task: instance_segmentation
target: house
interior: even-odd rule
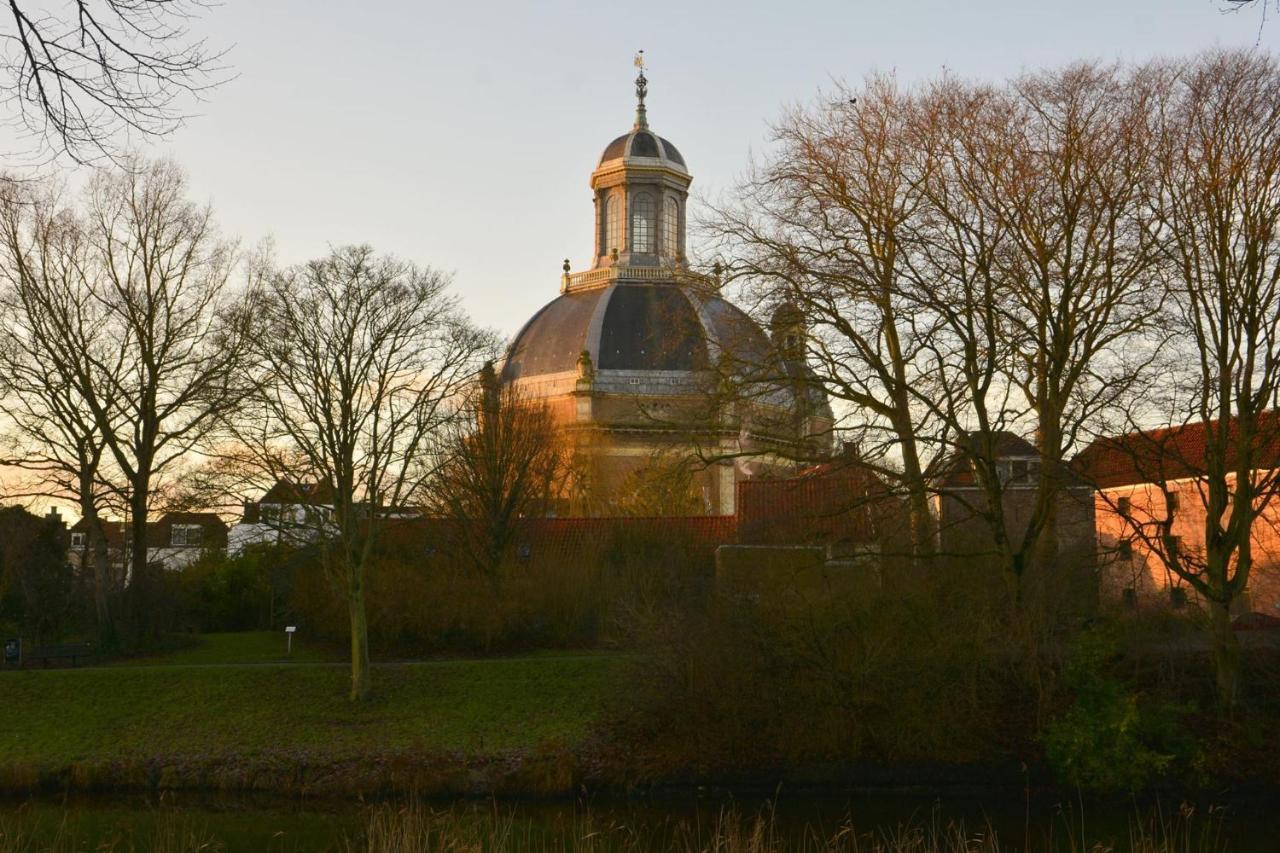
[[[256,501],[245,501],[241,521],[230,529],[228,553],[234,557],[250,545],[267,543],[301,545],[315,540],[334,522],[334,492],[327,482],[301,482],[282,477]],[[380,508],[377,515],[384,519],[410,519],[420,517],[421,511],[410,507]],[[357,517],[367,517],[370,513],[369,505],[361,503],[356,505]]]
[[[332,521],[334,499],[332,490],[327,483],[304,483],[281,478],[256,501],[245,501],[242,520],[232,527],[229,536],[228,553],[234,557],[249,545],[271,543],[301,544],[314,540],[318,531]]]
[[[1218,429],[1216,420],[1097,439],[1075,459],[1075,468],[1096,487],[1095,507],[1104,596],[1136,603],[1181,606],[1191,593],[1184,581],[1168,570],[1160,550],[1171,546],[1191,555],[1204,555],[1207,517],[1205,475],[1208,431]],[[1246,592],[1237,605],[1241,610],[1280,614],[1280,460],[1280,415],[1264,418],[1255,449],[1254,484],[1265,494],[1257,499],[1261,514],[1253,525],[1250,544],[1254,562]],[[1227,457],[1234,456],[1235,426],[1228,424]],[[1161,527],[1169,521],[1168,541]],[[1234,486],[1235,476],[1228,477],[1229,488]]]
[[[180,570],[193,562],[208,551],[226,551],[228,542],[228,527],[217,514],[204,512],[169,512],[154,522],[148,522],[146,531],[147,563],[160,565],[169,570]],[[130,563],[130,524],[119,521],[100,521],[107,542],[110,564],[125,571]],[[87,545],[89,528],[87,520],[81,519],[70,530],[70,554],[77,563],[83,558]]]
[[[1011,541],[1017,544],[1025,534],[1035,512],[1041,472],[1040,454],[1030,442],[1010,431],[997,431],[986,441],[983,435],[973,434],[963,446],[940,462],[933,473],[931,487],[939,554],[954,556],[972,556],[996,553],[992,532],[990,502],[976,467],[976,460],[989,458],[1001,485],[1003,522]],[[1091,562],[1095,540],[1093,491],[1088,484],[1068,470],[1057,498],[1056,527],[1059,555]]]

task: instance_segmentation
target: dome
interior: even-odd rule
[[[722,349],[750,350],[763,354],[768,351],[768,341],[757,325],[729,302],[714,294],[695,294],[693,288],[669,283],[650,284],[614,280],[607,287],[567,292],[550,302],[529,321],[512,342],[503,371],[504,382],[574,370],[582,350],[587,352],[598,370],[655,371],[709,371]]]
[[[804,364],[778,359],[765,333],[749,316],[708,287],[686,282],[631,282],[613,280],[606,286],[565,292],[538,311],[511,342],[502,371],[502,382],[533,381],[570,382],[576,378],[581,352],[587,352],[595,369],[596,391],[634,396],[642,383],[644,395],[687,394],[720,365],[728,364],[739,380],[749,382],[763,373],[773,390],[757,398],[781,407],[793,407],[798,400],[780,376],[809,376]],[[814,392],[806,380],[803,393],[811,410],[830,412],[823,394]]]
[[[614,139],[604,150],[599,162],[601,166],[610,161],[620,159],[626,162],[650,162],[668,167],[679,172],[687,174],[687,166],[678,149],[668,140],[644,128],[637,127],[625,134]]]

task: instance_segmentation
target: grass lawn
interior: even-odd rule
[[[201,666],[167,665],[0,672],[5,724],[0,729],[0,762],[21,761],[49,765],[114,758],[241,755],[298,751],[333,759],[412,749],[487,753],[532,746],[552,738],[572,743],[582,738],[619,681],[624,661],[617,657],[599,654],[446,661],[377,666],[373,671],[374,699],[355,707],[345,700],[350,672],[342,666],[306,665]]]
[[[285,662],[342,662],[346,650],[295,635],[291,655],[286,654],[286,638],[283,631],[253,631],[244,632],[191,635],[178,649],[116,661],[111,665],[124,666],[236,664]]]

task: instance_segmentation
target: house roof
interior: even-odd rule
[[[167,547],[172,544],[172,533],[174,525],[197,525],[203,528],[202,547],[225,547],[227,543],[228,527],[217,514],[205,512],[170,512],[153,522],[148,522],[146,536],[147,545],[154,548]],[[126,544],[127,523],[116,520],[101,520],[100,524],[110,549],[122,549]],[[87,520],[82,518],[71,528],[71,532],[87,532],[89,528]]]
[[[933,480],[946,486],[971,486],[975,479],[970,461],[981,452],[985,452],[987,440],[983,433],[971,433],[956,444],[956,449],[939,460],[934,467]],[[1005,430],[1000,430],[989,434],[991,452],[994,459],[1038,459],[1038,451],[1030,442],[1015,433]]]
[[[1081,476],[1100,488],[1205,476],[1208,446],[1218,442],[1209,440],[1211,436],[1220,435],[1221,421],[1213,420],[1151,430],[1141,430],[1118,436],[1100,438],[1089,445],[1073,460],[1073,467]],[[1258,433],[1252,439],[1256,470],[1280,467],[1280,413],[1269,411],[1260,416]],[[1237,452],[1238,424],[1234,419],[1226,423],[1225,444],[1227,454],[1234,457]]]
[[[332,506],[334,502],[332,489],[327,482],[317,483],[299,483],[282,477],[259,499],[258,504],[313,505]]]

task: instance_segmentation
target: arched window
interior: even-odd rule
[[[679,234],[680,206],[676,198],[668,197],[664,202],[663,223],[663,238],[662,251],[665,256],[674,259],[680,256]]]
[[[632,203],[632,220],[631,243],[630,252],[635,253],[650,253],[654,252],[655,228],[655,208],[653,197],[647,193],[641,193],[636,195]]]
[[[612,192],[608,198],[606,208],[606,219],[605,244],[603,254],[608,255],[614,250],[622,251],[623,229],[622,218],[619,212],[620,205],[617,192]]]

